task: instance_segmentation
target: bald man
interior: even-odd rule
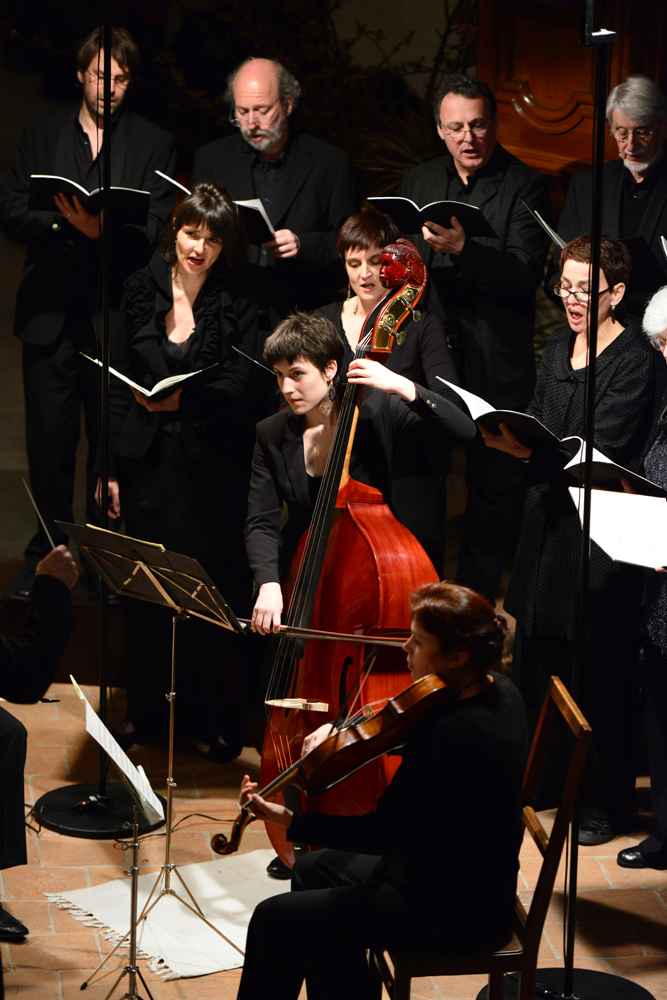
[[[358,210],[360,204],[349,155],[327,142],[294,129],[291,118],[302,89],[297,81],[280,62],[254,57],[240,64],[229,76],[226,97],[230,107],[230,121],[239,129],[238,133],[202,146],[195,156],[191,181],[211,178],[226,188],[234,200],[260,198],[274,227],[275,239],[251,248],[251,258],[260,299],[260,326],[265,334],[274,328],[278,321],[295,308],[308,310],[335,300],[344,279],[336,247],[337,232],[347,217]]]

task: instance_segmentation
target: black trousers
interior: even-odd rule
[[[639,683],[638,670],[639,634],[633,627],[625,628],[621,622],[612,634],[585,644],[583,667],[580,678],[579,706],[593,729],[593,738],[580,791],[582,805],[599,808],[612,817],[621,830],[629,828],[633,815],[639,709]],[[534,732],[551,674],[559,676],[572,694],[574,643],[560,637],[527,637],[519,625],[516,631],[514,661],[514,679],[525,700],[530,733]],[[556,719],[537,792],[536,809],[555,808],[560,798],[569,761],[568,728]]]
[[[468,494],[456,581],[486,596],[492,596],[497,589],[510,552],[512,514],[513,476],[516,460],[511,456],[486,446],[479,433],[466,450],[466,483]]]
[[[654,833],[639,844],[639,849],[649,863],[656,868],[667,869],[667,657],[650,641],[646,640],[644,649],[646,714],[647,722],[647,736],[652,806],[656,825]]]
[[[25,813],[24,772],[27,742],[27,733],[23,724],[4,708],[0,709],[0,870],[27,863],[24,814]]]
[[[31,486],[36,503],[56,544],[68,541],[65,534],[55,523],[56,519],[72,523],[76,454],[81,430],[81,412],[83,407],[88,448],[86,467],[86,523],[99,524],[99,513],[94,497],[97,475],[95,469],[96,454],[99,436],[99,370],[79,354],[81,350],[93,359],[96,355],[95,335],[89,317],[73,317],[67,320],[59,338],[50,345],[23,345],[23,371],[26,419],[26,440]],[[38,530],[25,548],[26,565],[33,566],[52,549],[40,524]]]

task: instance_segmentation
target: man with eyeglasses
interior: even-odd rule
[[[661,248],[660,236],[667,236],[667,162],[664,157],[665,141],[667,130],[667,98],[651,79],[639,73],[628,77],[611,91],[607,101],[606,113],[611,134],[616,142],[619,158],[604,165],[602,231],[616,238],[625,239],[640,236],[644,238],[663,269],[667,271],[667,263]],[[567,242],[591,229],[593,198],[593,169],[588,169],[572,177],[558,228],[559,235]],[[645,280],[640,289],[633,289],[633,280],[623,303],[622,313],[640,318],[647,300],[667,278],[666,274],[653,288],[645,288]],[[552,273],[557,268],[559,255],[556,251]]]
[[[550,241],[519,198],[550,219],[552,210],[543,177],[505,150],[496,139],[497,122],[495,97],[486,82],[454,73],[443,81],[434,96],[434,113],[439,136],[446,145],[448,153],[408,172],[401,193],[421,206],[437,200],[455,200],[478,206],[497,234],[497,238],[470,238],[454,215],[449,229],[428,222],[417,239],[431,276],[427,288],[427,306],[444,321],[462,385],[500,408],[522,410],[531,399],[536,378],[533,344],[535,289],[541,280]],[[466,474],[468,496],[457,581],[489,596],[495,594],[510,551],[513,460],[510,456],[490,453],[479,436],[467,449]]]
[[[336,244],[337,232],[346,218],[358,210],[360,202],[353,176],[351,158],[336,146],[294,128],[291,121],[301,93],[300,85],[288,70],[278,62],[262,58],[251,58],[238,65],[228,78],[226,96],[230,109],[230,120],[239,133],[210,143],[196,151],[191,180],[213,179],[227,189],[234,200],[260,198],[275,229],[275,238],[250,249],[260,307],[260,327],[266,335],[286,314],[296,308],[308,310],[335,299],[343,279]]]
[[[101,326],[101,231],[107,220],[87,212],[77,197],[55,196],[52,212],[28,210],[31,174],[63,176],[91,191],[102,186],[102,165],[106,140],[104,130],[104,54],[97,29],[83,41],[77,53],[77,76],[82,89],[82,102],[69,109],[29,119],[22,134],[13,162],[0,193],[0,230],[28,245],[28,253],[17,296],[14,333],[23,343],[23,368],[26,410],[26,440],[31,483],[36,503],[56,544],[68,541],[54,520],[72,521],[75,462],[83,406],[88,443],[86,520],[96,524],[99,514],[94,499],[95,478],[94,460],[99,431],[98,370],[78,352],[97,358]],[[173,134],[123,107],[125,98],[139,67],[139,54],[132,36],[122,28],[111,29],[111,185],[150,191],[150,207],[146,226],[122,225],[112,216],[111,322],[120,304],[125,277],[146,264],[174,205],[174,188],[154,171],[172,175],[175,167],[175,140]],[[36,563],[52,548],[41,526],[25,550],[26,566],[14,594],[26,600],[30,595]],[[97,579],[91,573],[89,581],[95,586]]]

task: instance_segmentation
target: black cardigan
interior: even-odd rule
[[[253,459],[246,530],[246,549],[256,583],[277,582],[283,578],[292,553],[311,520],[313,511],[309,496],[304,456],[301,419],[286,409],[257,424],[257,439]],[[364,390],[351,461],[351,474],[353,478],[380,489],[386,501],[391,492],[393,443],[398,433],[428,422],[444,440],[454,443],[464,443],[474,438],[477,428],[466,414],[438,394],[417,385],[417,397],[412,403],[406,403],[396,395],[368,389]],[[280,543],[280,528],[284,502],[290,511],[281,548]]]
[[[529,486],[526,494],[522,527],[504,608],[515,617],[528,635],[573,638],[575,623],[575,584],[577,579],[581,533],[579,515],[566,488],[576,481],[561,471],[567,459],[562,451],[540,447],[524,467]],[[635,464],[650,429],[653,401],[654,366],[650,346],[635,324],[631,324],[597,357],[595,447],[612,460],[626,467]],[[585,369],[574,370],[570,363],[572,330],[565,325],[554,332],[545,348],[536,393],[527,411],[537,417],[559,438],[584,434]],[[590,569],[592,637],[603,622],[627,620],[630,610],[630,591],[637,586],[637,570],[613,562],[597,545],[592,546]]]

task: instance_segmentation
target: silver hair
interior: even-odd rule
[[[276,71],[280,103],[284,105],[288,98],[292,98],[292,107],[296,109],[301,93],[301,88],[300,84],[284,65],[276,60],[267,60],[275,67]],[[236,67],[228,77],[224,98],[230,108],[234,106],[233,86],[239,72],[244,66],[258,58],[265,58],[252,56],[245,60]]]
[[[642,324],[645,334],[650,338],[660,335],[667,329],[667,286],[662,286],[651,298],[644,312]]]
[[[634,74],[629,76],[612,90],[608,98],[606,108],[606,116],[611,126],[613,110],[616,110],[639,126],[646,126],[658,121],[664,124],[667,119],[667,99],[663,93],[651,79],[641,74]]]

